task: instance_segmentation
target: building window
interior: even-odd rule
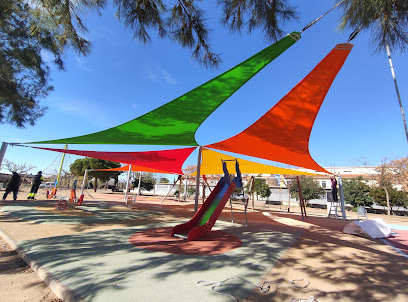
[[[326,181],[322,181],[321,186],[324,188],[326,188]]]

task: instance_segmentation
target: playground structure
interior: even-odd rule
[[[175,226],[172,231],[171,236],[175,236],[187,239],[187,241],[196,240],[210,233],[211,230],[219,216],[225,205],[236,188],[242,188],[242,179],[238,161],[236,161],[236,171],[237,175],[231,181],[231,176],[227,170],[226,161],[222,162],[224,172],[224,176],[220,180],[200,209],[198,211],[191,220],[186,223]]]
[[[190,223],[189,227],[185,224],[183,224],[186,226],[182,227],[183,225],[179,225],[173,229],[173,232],[177,231],[177,233],[172,234],[173,236],[180,237],[187,239],[189,241],[197,240],[198,239],[209,234],[211,231],[211,229],[214,225],[218,218],[218,216],[222,210],[225,206],[228,201],[229,196],[231,196],[234,187],[236,187],[236,182],[235,184],[234,179],[231,183],[231,178],[227,177],[228,172],[224,173],[224,177],[222,178],[223,182],[219,182],[216,187],[219,189],[214,189],[214,190],[206,200],[200,209],[194,216],[187,224]],[[235,149],[235,146],[233,145],[233,141],[231,141],[231,144],[221,144],[222,142],[219,144],[217,149],[237,152],[238,149]],[[202,171],[197,173],[197,182],[199,182],[200,175],[202,176],[203,182],[204,184],[205,180],[205,176],[204,172],[206,167],[203,160],[201,163],[199,158],[198,162],[199,162],[198,166],[202,168]],[[268,150],[273,148],[274,147],[266,146],[257,146],[253,145],[260,150]],[[302,209],[301,207],[302,213],[301,211],[303,220],[306,215],[306,210],[304,207],[304,203]],[[299,192],[300,196],[299,201],[300,203],[303,202],[303,198],[301,196],[301,192],[300,185],[298,182],[299,188]],[[278,147],[277,150],[280,150],[281,153],[285,153],[285,150],[281,151],[285,147],[274,145]],[[82,202],[84,195],[83,193],[84,185],[82,185],[82,192],[79,205]],[[82,285],[83,284],[87,282],[87,278],[81,278],[84,279],[77,283]],[[130,262],[128,259],[125,261],[121,261],[121,263],[133,263],[138,261],[132,261],[133,259],[132,258]],[[125,198],[126,202],[130,201],[129,200],[128,192],[127,187]],[[267,260],[270,259],[270,255],[273,255],[270,252],[265,254],[268,256],[263,259]],[[137,286],[132,286],[132,288],[136,288],[140,291],[144,287],[139,285],[138,289]],[[285,135],[288,139],[289,140],[293,139],[293,137],[291,138],[290,134],[286,133]],[[121,237],[121,242],[127,242],[127,237],[122,236],[124,237],[122,239]],[[243,144],[240,145],[251,146],[251,142],[247,142]],[[117,239],[118,238],[116,233],[109,237]],[[309,152],[303,152],[302,155],[304,155],[303,158],[306,158],[308,154],[305,154]],[[227,162],[223,161],[222,164],[223,168],[225,168]],[[91,264],[87,267],[94,268],[98,266]],[[85,258],[90,259],[93,257],[77,257],[77,259]],[[321,238],[327,238],[327,234],[322,234]],[[252,154],[248,154],[255,156],[255,155],[251,153],[253,151],[248,148],[246,149]],[[103,244],[99,244],[102,246],[101,250],[104,250],[107,245],[103,246]],[[368,253],[366,249],[364,249],[360,250],[364,253]],[[341,285],[337,282],[332,282],[337,285],[336,286],[340,287]],[[278,129],[275,129],[275,132],[279,133],[282,132]],[[273,137],[268,137],[266,140],[271,139],[269,140],[273,141]],[[311,240],[305,240],[305,242],[310,244]],[[99,276],[99,272],[97,272],[93,275],[98,276]],[[216,148],[215,146],[219,143],[217,143],[210,147]],[[100,257],[105,254],[103,253],[99,253],[101,254],[97,256]],[[382,257],[384,255],[379,253],[378,257]],[[200,267],[199,271],[202,275],[202,269]],[[179,191],[179,199],[180,201],[180,196],[181,188]],[[236,256],[231,262],[237,260]],[[263,158],[262,154],[255,154],[258,155]],[[252,194],[252,200],[254,200],[254,196],[253,193]],[[315,271],[315,268],[312,269],[308,271]],[[81,272],[77,275],[82,277]],[[149,279],[144,275],[143,278],[145,279]],[[176,230],[177,227],[181,227],[180,228],[180,230]],[[168,263],[167,259],[166,261],[163,261],[163,263]],[[135,198],[131,201],[136,201],[136,195]],[[128,253],[117,253],[120,254],[130,254]],[[251,187],[249,192],[255,192],[253,190],[251,191]],[[248,274],[248,270],[243,273]],[[177,288],[177,291],[181,292],[181,290]],[[264,130],[265,132],[269,132],[269,130]],[[240,164],[242,168],[242,163],[240,160]],[[180,180],[180,189],[181,187],[181,178]],[[288,158],[292,155],[288,154]],[[289,208],[290,206],[290,198],[289,200]],[[96,239],[94,243],[98,243]],[[310,159],[309,161],[308,160],[309,164],[311,163]],[[124,271],[128,268],[124,268],[123,271]],[[224,148],[233,148],[231,149],[226,149]],[[133,169],[130,167],[129,171]],[[71,200],[72,198],[72,191],[71,193]],[[334,249],[334,256],[336,252]],[[310,263],[305,261],[304,261],[304,263]],[[190,275],[191,271],[187,273]],[[308,233],[309,232],[304,232],[304,234]],[[269,119],[273,121],[273,118]],[[279,149],[279,147],[282,147],[282,149]],[[136,158],[139,155],[135,155]],[[238,173],[238,167],[237,169],[237,175]],[[76,195],[75,194],[74,201],[76,197]],[[336,213],[336,219],[337,217],[337,211]],[[276,240],[277,243],[280,240]],[[313,241],[314,245],[316,245],[314,241]],[[48,244],[49,247],[52,244]],[[311,246],[309,247],[313,248],[315,247]],[[294,172],[298,172],[300,171],[296,171]],[[84,177],[85,181],[86,177]],[[65,205],[66,207],[66,203],[65,201]],[[62,204],[63,208],[64,204]],[[232,207],[231,205],[231,209],[232,211]],[[273,254],[275,254],[275,250]],[[328,275],[330,274],[326,274],[326,276]],[[172,295],[173,297],[176,295]],[[305,151],[304,148],[303,151]],[[226,170],[228,170],[227,167]],[[205,192],[205,190],[202,191]],[[316,231],[319,232],[319,230]],[[157,240],[157,238],[154,239]],[[167,291],[166,294],[168,294]],[[201,146],[200,149],[201,151]],[[203,157],[204,159],[204,154]],[[238,161],[237,164],[238,166]],[[140,180],[139,183],[140,185]],[[222,193],[225,192],[224,194]],[[246,205],[245,208],[246,210]],[[304,208],[304,213],[303,211]],[[190,227],[191,224],[191,229]],[[138,251],[140,250],[139,248]],[[199,276],[202,277],[201,275]]]
[[[34,148],[108,160],[139,166],[161,173],[171,173],[182,174],[181,166],[198,145],[196,188],[197,193],[200,182],[201,156],[203,147],[196,142],[195,135],[198,128],[210,114],[242,86],[281,54],[301,39],[301,33],[314,24],[320,17],[308,25],[300,32],[293,32],[277,42],[267,47],[251,57],[213,79],[160,107],[128,122],[115,127],[91,134],[61,139],[32,142],[27,144],[69,144],[121,144],[194,146],[188,148],[143,152],[102,152],[32,147]],[[310,154],[308,144],[311,131],[317,115],[327,93],[354,45],[345,43],[336,45],[333,49],[318,65],[283,98],[257,121],[240,133],[222,141],[206,145],[205,147],[224,151],[237,153],[309,169],[315,172],[330,173],[314,161]],[[198,211],[198,194],[196,194],[195,211]],[[172,120],[163,127],[162,120]],[[349,38],[348,42],[356,36],[354,35]],[[1,155],[5,152],[2,147]],[[298,171],[292,174],[300,174]]]

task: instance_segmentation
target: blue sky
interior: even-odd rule
[[[208,24],[211,29],[211,43],[214,51],[221,54],[223,62],[218,69],[206,69],[191,58],[191,52],[168,40],[161,40],[152,32],[152,43],[146,46],[133,39],[132,33],[115,19],[113,10],[106,8],[101,17],[95,14],[88,14],[84,19],[89,31],[85,36],[94,43],[91,55],[84,57],[68,50],[65,57],[66,72],[52,69],[52,84],[56,89],[41,103],[49,107],[45,116],[37,121],[37,126],[20,129],[7,125],[0,125],[0,141],[11,142],[28,142],[69,137],[96,132],[124,123],[156,108],[189,91],[239,63],[272,43],[265,40],[260,32],[246,33],[231,33],[219,23],[220,11],[214,1],[203,1],[200,6],[207,11]],[[386,53],[374,53],[370,46],[368,33],[361,33],[352,43],[354,47],[326,97],[315,122],[309,144],[310,154],[322,167],[358,165],[363,158],[375,166],[385,160],[406,157],[408,148],[396,94]],[[351,29],[339,34],[336,28],[342,11],[336,9],[303,33],[302,39],[270,64],[215,111],[196,132],[196,140],[203,145],[219,141],[239,133],[257,120],[311,71],[331,50],[337,44],[347,42]],[[46,170],[52,164],[59,163],[58,153],[9,146],[4,158],[15,163],[35,165],[37,170]],[[297,4],[300,20],[283,25],[286,32],[299,31],[310,22],[331,8],[332,1],[308,0]],[[405,54],[393,53],[393,61],[404,109],[408,111],[408,61]],[[170,149],[174,146],[159,146],[69,145],[70,149],[113,151],[138,151]],[[196,156],[194,152],[185,164],[196,164]],[[68,163],[80,157],[69,156]],[[50,147],[63,148],[62,144]]]

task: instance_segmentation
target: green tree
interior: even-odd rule
[[[408,205],[408,193],[389,186],[387,190],[389,197],[389,204],[391,207],[394,206],[407,207]],[[386,207],[387,207],[387,196],[385,191],[384,188],[377,186],[373,187],[372,186],[370,193],[375,203],[381,206]]]
[[[231,196],[232,200],[236,200],[240,198],[241,196],[242,198],[243,193],[242,195],[243,191],[243,188],[241,188],[235,187],[234,191]]]
[[[51,52],[55,57],[56,66],[61,69],[63,68],[60,50],[52,33],[45,29],[41,31],[33,30],[32,26],[35,22],[35,18],[32,13],[29,4],[24,1],[10,0],[1,0],[0,5],[0,122],[14,125],[18,127],[25,127],[27,124],[34,125],[37,119],[43,115],[46,109],[40,105],[39,100],[47,95],[53,88],[49,83],[49,68],[42,58],[41,51]]]
[[[401,185],[403,189],[403,190],[408,191],[408,157],[392,160],[387,165],[390,172],[392,176],[392,180],[394,185]]]
[[[193,186],[188,186],[187,189],[187,197],[192,197],[190,196],[195,195],[195,190],[197,189]],[[177,189],[173,194],[174,196],[178,196],[179,194],[179,189]],[[180,195],[184,195],[184,186],[182,186],[181,189],[181,191]]]
[[[208,66],[217,66],[220,62],[220,57],[211,50],[209,32],[206,14],[198,5],[199,0],[175,0],[171,1],[153,0],[114,0],[113,4],[116,10],[116,15],[120,22],[132,30],[134,37],[144,44],[151,43],[151,34],[156,32],[159,38],[169,38],[183,47],[191,49],[193,57]],[[109,2],[105,0],[97,0],[93,1],[83,0],[34,0],[33,13],[37,20],[35,27],[40,30],[45,29],[50,30],[57,39],[62,47],[69,44],[82,53],[88,52],[90,43],[79,34],[88,31],[81,15],[88,11],[95,11],[100,12]],[[262,29],[266,38],[276,41],[284,32],[279,25],[296,18],[295,9],[284,0],[256,0],[252,1],[240,0],[218,0],[218,4],[221,8],[224,15],[222,22],[233,31],[241,31],[244,27],[250,32],[258,28]]]
[[[261,198],[266,198],[270,196],[271,192],[269,187],[265,179],[261,178],[255,178],[254,183],[253,190],[255,191],[257,198],[258,201],[260,195]],[[248,190],[250,185],[249,183],[244,187]]]
[[[376,168],[377,175],[376,173],[375,178],[375,179],[380,187],[384,190],[386,195],[387,211],[388,217],[390,221],[391,219],[390,213],[391,211],[391,203],[390,199],[389,188],[392,188],[394,177],[394,175],[388,163],[387,164],[385,159],[381,165]]]
[[[82,159],[78,159],[73,162],[70,166],[70,172],[76,176],[80,176],[84,175],[86,169],[90,170],[99,169],[104,169],[117,168],[121,166],[119,163],[115,162],[98,159],[92,158],[86,158]],[[109,179],[114,178],[116,183],[120,172],[95,171],[89,171],[88,175],[95,178],[94,191],[96,191],[97,187],[98,179],[104,182],[108,181]]]
[[[159,183],[169,183],[169,179],[165,177],[162,177],[159,179]]]
[[[387,212],[389,220],[390,222],[391,218],[391,205],[389,189],[400,185],[402,185],[403,190],[406,186],[407,174],[407,162],[406,158],[403,158],[399,160],[398,159],[388,162],[385,158],[382,162],[381,165],[375,168],[375,173],[370,173],[370,177],[374,180],[376,184],[384,190],[387,204]],[[366,166],[373,166],[366,161],[361,162]],[[377,194],[379,192],[374,192]]]
[[[156,182],[156,180],[153,173],[142,173],[141,182],[140,186],[141,190],[151,191],[153,189]],[[136,173],[134,181],[132,183],[134,188],[137,188],[139,184],[139,173]]]
[[[313,179],[313,177],[301,175],[299,178],[302,192],[303,200],[304,198],[306,205],[309,200],[314,199],[318,199],[324,197],[325,193],[325,191],[316,180]],[[297,179],[291,179],[288,183],[289,188],[290,186],[290,194],[292,198],[297,198],[299,201],[299,190],[298,186]]]
[[[63,69],[62,55],[69,47],[83,56],[91,52],[91,43],[84,36],[88,30],[84,21],[84,15],[95,12],[101,14],[103,9],[112,2],[119,21],[132,30],[134,37],[144,44],[149,44],[155,31],[160,38],[167,38],[192,51],[192,57],[207,67],[218,66],[221,61],[220,56],[213,52],[210,43],[209,30],[205,13],[198,5],[199,0],[175,0],[171,1],[153,0],[115,0],[111,2],[104,0],[34,0],[30,1],[10,0],[1,0],[0,8],[0,123],[7,123],[22,127],[35,124],[36,120],[44,114],[47,108],[40,105],[40,99],[47,96],[53,88],[49,83],[49,66],[42,60],[41,51],[51,52],[55,57],[55,62],[58,68]],[[294,9],[283,0],[270,1],[266,0],[249,1],[237,0],[219,0],[218,2],[225,14],[223,21],[232,31],[241,31],[244,26],[251,32],[257,28],[263,30],[267,38],[276,39],[283,33],[280,24],[296,17]]]
[[[373,202],[373,199],[370,194],[370,188],[368,184],[364,180],[362,176],[356,178],[348,179],[343,180],[343,188],[344,196],[345,200],[351,204],[355,207],[362,206],[372,206]]]
[[[396,49],[405,50],[408,45],[408,2],[405,0],[346,0],[342,1],[338,0],[335,2],[342,2],[340,5],[344,12],[339,25],[340,29],[350,28],[353,29],[360,28],[364,31],[369,31],[371,34],[370,42],[375,49],[379,52],[385,51],[388,45],[392,50]]]

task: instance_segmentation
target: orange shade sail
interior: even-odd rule
[[[309,152],[309,139],[315,119],[323,101],[331,85],[344,63],[353,46],[347,43],[337,45],[315,68],[282,99],[261,118],[241,133],[223,141],[205,146],[211,148],[252,156],[310,169],[321,172],[330,173],[314,161]]]
[[[145,167],[134,165],[132,165],[131,171],[134,172],[150,172],[155,173],[174,174],[179,174],[173,172],[165,171],[152,168]],[[101,172],[105,171],[109,172],[113,171],[112,172],[118,171],[116,172],[125,172],[129,171],[129,165],[126,165],[121,167],[108,169],[93,169],[93,171]]]

